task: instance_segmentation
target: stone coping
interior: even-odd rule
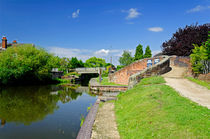
[[[116,88],[128,88],[128,86],[119,86],[115,85],[117,86],[113,85],[92,85],[89,87],[103,87]]]
[[[76,139],[89,139],[91,138],[92,130],[93,125],[95,120],[99,105],[100,101],[98,99],[93,106],[91,108],[88,114],[85,119],[84,123],[83,123],[82,127],[81,127]]]

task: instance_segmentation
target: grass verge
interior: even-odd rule
[[[122,139],[139,138],[209,138],[210,136],[209,128],[210,122],[210,112],[207,108],[200,106],[193,102],[179,95],[175,90],[168,86],[163,84],[158,84],[158,82],[161,83],[164,81],[162,77],[153,77],[149,78],[145,78],[137,85],[132,89],[120,94],[117,101],[115,101],[115,109],[116,119],[118,127],[119,132]],[[151,84],[146,86],[143,84],[147,84]]]
[[[141,80],[140,85],[145,85],[158,84],[166,83],[166,82],[163,77],[157,76],[152,76],[154,77],[143,78],[145,79]]]
[[[126,85],[116,84],[108,81],[108,77],[102,77],[103,80],[102,80],[100,84],[102,85],[106,85],[119,86],[124,86]],[[97,79],[97,82],[99,82],[99,76]]]
[[[210,90],[210,82],[206,82],[201,80],[190,77],[186,77],[187,79],[198,84],[207,88]]]

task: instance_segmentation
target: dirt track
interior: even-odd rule
[[[92,135],[91,139],[120,139],[120,137],[119,132],[118,132],[116,123],[115,118],[114,107],[114,103],[110,102],[105,102],[102,107],[99,108],[96,117],[95,122],[93,126]]]
[[[186,70],[187,69],[183,68],[172,67],[172,70],[168,73],[164,74],[163,76],[165,79],[167,83],[166,84],[170,86],[180,93],[182,96],[186,97],[199,104],[203,106],[206,106],[209,110],[210,108],[210,90],[195,83],[188,80],[189,79],[184,79],[183,76]]]

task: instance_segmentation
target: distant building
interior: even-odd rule
[[[17,43],[17,40],[13,40],[13,42],[12,43],[8,43],[7,40],[7,39],[4,35],[2,38],[2,43],[0,43],[0,51],[5,50],[9,47],[14,46],[22,46],[20,45],[27,46],[34,46],[34,44],[29,44],[21,43]]]

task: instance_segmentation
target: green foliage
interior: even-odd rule
[[[205,43],[206,49],[207,49],[208,59],[210,59],[210,30],[208,33],[208,39]]]
[[[193,71],[195,74],[199,74],[207,70],[207,74],[208,73],[209,67],[208,62],[210,59],[209,60],[210,50],[210,37],[209,35],[209,39],[199,47],[197,44],[193,44],[194,48],[192,51],[192,54],[190,55],[191,59],[192,67]]]
[[[117,71],[125,67],[126,66],[120,65],[117,66]]]
[[[83,124],[85,120],[85,119],[84,115],[81,114],[80,119],[80,126],[81,128]]]
[[[91,103],[89,107],[87,107],[87,112],[89,112],[92,107],[92,105]]]
[[[54,68],[58,68],[60,70],[58,71],[63,71],[65,75],[69,69],[73,69],[81,67],[84,67],[84,62],[83,64],[82,60],[78,60],[76,57],[72,57],[71,59],[65,57],[61,58],[57,57],[54,57]]]
[[[86,66],[84,67],[104,67],[106,63],[104,59],[100,58],[92,57],[87,60],[86,61],[84,65]]]
[[[106,66],[106,70],[104,71],[103,72],[102,77],[108,77],[108,75],[111,69],[112,71],[112,69],[116,67],[114,65],[110,63],[106,63],[105,68]]]
[[[210,82],[203,81],[195,78],[189,77],[185,77],[191,81],[195,82],[196,83],[209,89],[210,91]]]
[[[122,66],[126,66],[132,63],[134,59],[133,58],[131,55],[131,52],[127,51],[124,51],[122,55],[123,56],[119,58],[119,61]]]
[[[199,105],[195,103],[184,97],[180,96],[178,92],[166,85],[162,84],[157,84],[156,80],[149,85],[144,85],[138,84],[133,88],[119,95],[117,101],[115,101],[115,108],[116,120],[118,128],[119,133],[121,138],[135,139],[140,137],[143,138],[208,138],[210,135],[209,130],[209,125],[210,121],[209,118],[210,112],[208,108]],[[148,79],[142,79],[142,82],[144,82]]]
[[[70,68],[73,69],[81,67],[84,67],[84,62],[83,64],[82,60],[78,60],[76,57],[72,57],[70,61],[69,60],[70,64]]]
[[[55,79],[53,79],[62,84],[65,83],[70,83],[70,80],[57,78]]]
[[[54,60],[54,56],[48,53],[43,49],[30,46],[20,46],[18,47],[11,47],[1,53],[0,54],[0,80],[2,84],[12,83],[33,82],[31,81],[38,82],[43,82],[51,79],[51,75],[50,73],[52,68],[53,68],[55,58]]]
[[[143,51],[143,47],[140,43],[136,48],[136,50],[134,60],[139,60],[144,58]]]
[[[147,46],[145,51],[144,58],[151,58],[152,56],[152,54],[149,46]]]
[[[59,71],[63,71],[65,75],[67,72],[67,70],[71,68],[70,59],[65,57],[64,57],[60,59],[60,64]]]
[[[76,72],[70,72],[66,74],[63,76],[67,76],[74,75],[78,76],[82,75]]]

